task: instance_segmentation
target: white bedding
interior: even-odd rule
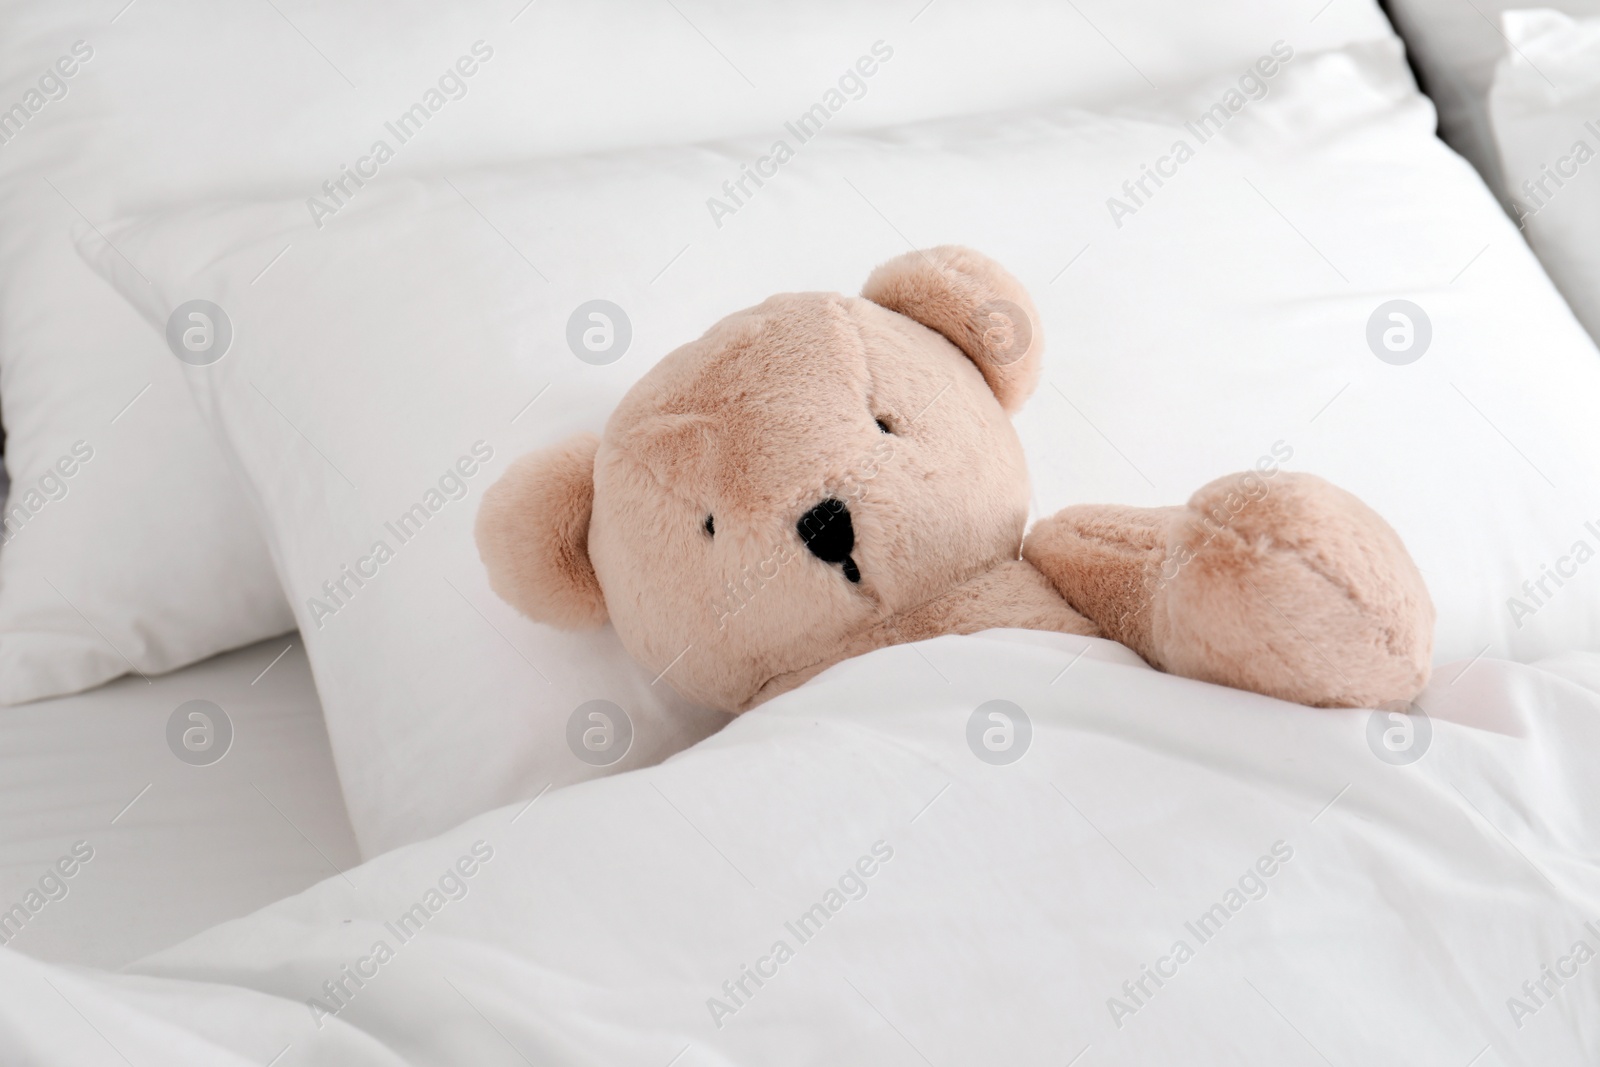
[[[1421,703],[1430,725],[1365,711],[1317,711],[1155,673],[1120,645],[1012,630],[890,648],[833,669],[661,765],[536,795],[496,766],[541,750],[529,704],[502,701],[506,722],[457,715],[467,676],[527,699],[523,655],[484,631],[455,595],[366,605],[421,622],[423,649],[371,641],[373,672],[335,692],[348,709],[346,783],[377,847],[426,835],[525,791],[515,802],[355,867],[357,856],[299,637],[255,647],[150,681],[0,712],[0,925],[31,888],[67,893],[32,914],[0,954],[0,1064],[1440,1064],[1444,1067],[1562,1067],[1600,1060],[1600,651],[1520,663],[1573,644],[1593,648],[1600,618],[1586,577],[1535,618],[1506,621],[1506,598],[1556,560],[1593,515],[1593,438],[1573,436],[1597,386],[1593,351],[1466,167],[1428,140],[1426,106],[1381,44],[1346,63],[1324,49],[1383,36],[1371,4],[1017,5],[915,2],[893,13],[897,82],[881,81],[736,225],[703,238],[648,297],[663,257],[631,251],[670,216],[648,195],[550,219],[536,187],[519,186],[509,158],[758,133],[812,100],[877,32],[885,8],[839,4],[773,36],[817,43],[774,67],[744,4],[646,5],[648,32],[615,33],[625,6],[392,6],[380,33],[363,4],[121,5],[120,12],[0,2],[16,14],[13,80],[55,55],[80,18],[103,63],[0,161],[53,175],[74,212],[29,169],[11,203],[55,212],[43,227],[111,225],[169,200],[295,203],[481,31],[502,51],[474,98],[452,110],[334,232],[448,170],[496,226],[573,266],[557,285],[634,277],[631,307],[652,357],[725,311],[795,283],[849,288],[874,261],[920,241],[971,239],[1051,294],[1052,337],[1076,357],[1034,405],[1026,433],[1045,511],[1071,498],[1167,503],[1227,462],[1247,466],[1276,437],[1281,422],[1301,464],[1367,482],[1438,549],[1428,579],[1453,608],[1443,621],[1450,655],[1473,655],[1472,626],[1516,624],[1505,641],[1438,671]],[[1006,191],[1041,180],[1042,167],[971,185],[1003,192],[951,207],[886,168],[825,168],[855,145],[911,156],[880,124],[1035,103],[1047,95],[1101,108],[1044,212],[997,238]],[[1206,105],[1284,30],[1299,51],[1249,114],[1134,219],[1108,215],[1106,198],[1169,145],[1177,127],[1127,89],[1182,87]],[[1415,367],[1391,366],[1362,342],[1380,298],[1416,296],[1437,317],[1433,352]],[[222,761],[186,766],[167,746],[173,709],[192,698],[225,705],[237,735]],[[410,491],[407,463],[473,420],[418,418],[403,433],[358,435],[367,470]],[[300,246],[232,308],[276,329],[307,330]],[[989,701],[1010,701],[1028,714],[1028,750],[1015,763],[984,749]],[[505,456],[591,417],[570,396],[495,440]],[[663,148],[642,159],[697,152],[672,203],[705,230],[701,170],[753,157]],[[332,398],[320,430],[354,430],[349,398],[390,414],[393,370]],[[482,263],[515,263],[468,203],[460,246]],[[397,327],[455,290],[373,302]],[[548,377],[471,379],[514,408]],[[977,175],[1003,138],[986,124],[967,160],[947,172]],[[633,240],[594,241],[593,219],[642,219]],[[1178,417],[1199,409],[1204,376],[1222,395],[1203,434]],[[61,290],[102,327],[109,291]],[[292,482],[306,457],[284,451],[259,465]],[[1295,90],[1382,72],[1364,91]],[[483,604],[526,649],[531,627]],[[476,596],[479,569],[465,553],[454,575]],[[329,274],[340,285],[377,284],[384,272]],[[763,88],[746,96],[732,61],[752,67]],[[618,384],[573,395],[603,411]],[[220,369],[269,370],[264,350]],[[330,650],[319,670],[348,670],[348,649]],[[27,284],[9,287],[13,306],[33,308]],[[971,43],[971,63],[951,62],[950,42]]]
[[[1305,55],[1262,43],[1271,87],[1204,144],[1188,127],[1242,82],[1234,71],[1154,103],[1101,114],[1057,106],[813,139],[730,220],[707,212],[707,193],[772,146],[769,139],[537,162],[421,180],[373,180],[318,231],[302,196],[189,207],[102,226],[118,252],[84,229],[84,248],[160,330],[183,301],[200,296],[225,308],[235,339],[225,359],[185,370],[253,505],[308,644],[342,782],[364,857],[429,836],[532,790],[655,762],[722,725],[686,706],[628,657],[611,632],[564,634],[521,618],[490,591],[470,532],[480,493],[514,456],[602,426],[626,389],[659,358],[729,312],[785,290],[854,290],[875,265],[912,247],[955,241],[984,251],[1017,274],[1037,301],[1046,338],[1041,387],[1016,420],[1033,480],[1035,518],[1079,502],[1172,505],[1223,472],[1281,460],[1352,490],[1392,523],[1417,561],[1440,612],[1434,654],[1442,661],[1484,654],[1527,662],[1572,648],[1600,649],[1600,579],[1572,562],[1590,556],[1600,479],[1600,355],[1474,174],[1432,137],[1432,112],[1415,91],[1396,43]],[[609,769],[575,759],[564,741],[571,714],[592,698],[613,701],[633,719],[635,744]],[[631,324],[631,345],[605,366],[579,360],[565,338],[574,311],[598,296],[619,303]],[[1177,137],[1196,154],[1130,218],[1108,210],[1108,196],[1173,149]],[[1396,364],[1370,346],[1394,300],[1404,301],[1432,342]]]
[[[1509,47],[1498,63],[1486,106],[1514,216],[1551,276],[1592,336],[1600,337],[1600,180],[1591,164],[1600,146],[1600,0],[1592,0],[1589,18],[1573,18],[1548,8],[1509,11],[1502,17]]]
[[[354,841],[333,767],[318,701],[301,641],[293,633],[147,681],[135,675],[88,693],[0,710],[0,941],[21,954],[61,962],[116,967],[303,888],[356,861]],[[209,699],[224,709],[233,727],[232,743],[223,758],[203,767],[183,763],[168,746],[165,729],[175,708],[192,699]],[[6,914],[81,841],[90,858],[50,889],[56,895],[24,922],[5,924]]]
[[[1600,0],[1416,0],[1391,0],[1387,10],[1404,37],[1424,87],[1438,108],[1440,136],[1473,164],[1488,184],[1509,208],[1510,197],[1517,195],[1517,180],[1507,180],[1491,123],[1488,99],[1498,63],[1510,54],[1523,55],[1523,49],[1501,26],[1507,11],[1536,8],[1560,10],[1576,17],[1600,14]],[[1553,88],[1559,76],[1541,79]]]
[[[405,847],[113,975],[41,965],[1,952],[0,1059],[183,1064],[970,1064],[1420,1064],[1551,1067],[1600,1056],[1599,888],[1600,655],[1579,652],[1533,666],[1484,659],[1445,666],[1419,702],[1433,719],[1425,754],[1409,766],[1386,762],[1371,712],[1314,710],[1160,674],[1107,641],[1002,630],[884,650],[841,665],[666,763],[495,810],[433,840]],[[1008,766],[978,760],[966,740],[973,710],[995,699],[1013,701],[1031,719],[1031,747]],[[417,904],[423,908],[402,937],[394,924]],[[817,903],[815,927],[793,927]]]

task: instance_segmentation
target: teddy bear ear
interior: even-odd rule
[[[603,593],[589,557],[587,545],[594,493],[594,468],[599,439],[591,434],[580,434],[554,447],[517,458],[485,493],[475,523],[475,540],[494,592],[531,619],[566,628],[594,628],[604,623],[608,615]]]
[[[908,317],[941,334],[966,354],[977,366],[1007,414],[1018,410],[1034,389],[1040,372],[1043,338],[1036,310],[1023,285],[1000,265],[982,254],[960,246],[943,246],[904,254],[875,268],[862,290],[862,298]]]

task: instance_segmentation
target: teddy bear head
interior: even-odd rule
[[[858,299],[831,293],[782,294],[721,320],[702,337],[666,355],[628,391],[600,436],[582,435],[516,460],[484,496],[475,533],[495,593],[536,621],[569,628],[599,627],[609,619],[631,655],[691,700],[733,713],[758,703],[786,677],[837,661],[853,638],[1019,554],[1029,503],[1027,467],[1009,416],[1026,400],[1038,377],[1042,339],[1032,302],[1018,282],[990,259],[964,248],[942,247],[903,255],[874,270]]]

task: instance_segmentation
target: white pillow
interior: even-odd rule
[[[1018,421],[1034,473],[1037,514],[1077,501],[1174,504],[1212,477],[1269,459],[1323,474],[1363,496],[1395,525],[1418,560],[1439,607],[1438,659],[1531,658],[1600,641],[1600,563],[1514,617],[1506,602],[1587,533],[1600,476],[1600,440],[1589,429],[1600,402],[1598,354],[1482,185],[1438,142],[1394,43],[1343,53],[1292,56],[1211,79],[1159,109],[1096,114],[1057,108],[813,138],[729,216],[707,204],[779,138],[578,158],[422,180],[376,179],[317,232],[303,198],[175,212],[110,228],[108,236],[155,284],[148,288],[89,236],[83,247],[157,325],[181,300],[212,299],[232,318],[234,353],[187,374],[254,494],[308,645],[354,826],[368,854],[439,830],[476,811],[598,772],[568,751],[569,726],[588,700],[611,699],[631,714],[637,738],[623,768],[674,750],[719,722],[685,708],[627,660],[614,638],[563,634],[523,620],[490,593],[470,535],[478,495],[515,455],[581,430],[598,430],[624,390],[657,359],[728,313],[781,290],[857,289],[873,265],[912,246],[959,241],[990,253],[1022,277],[1039,303],[1048,344],[1043,384]],[[616,361],[597,366],[574,355],[567,336],[595,299],[625,308],[632,339]],[[1401,325],[1375,313],[1396,298],[1416,302],[1431,319],[1431,344],[1406,366],[1380,340]],[[399,516],[456,482],[417,530],[395,531]],[[1202,144],[1191,126],[1216,104],[1228,122]],[[250,281],[287,242],[295,247],[259,284]],[[381,538],[393,558],[363,564]],[[1181,164],[1170,156],[1180,138],[1194,150]],[[373,575],[357,586],[345,566]]]
[[[74,212],[42,185],[15,193],[0,230],[0,263],[11,266],[0,283],[0,391],[7,434],[5,462],[12,482],[0,523],[0,702],[12,704],[85,689],[125,673],[157,674],[294,627],[265,546],[223,457],[199,418],[172,353],[81,258],[71,240]]]
[[[1512,49],[1500,60],[1490,98],[1490,115],[1515,214],[1529,241],[1591,335],[1600,338],[1600,16],[1575,20],[1555,10],[1508,11],[1503,24]]]
[[[391,166],[400,170],[762,133],[805,110],[880,38],[895,53],[884,77],[836,118],[835,128],[857,128],[1062,99],[1098,103],[1174,86],[1248,62],[1276,37],[1309,51],[1393,35],[1372,0],[1342,0],[1310,19],[1301,0],[1142,0],[1134,5],[1108,0],[1001,0],[984,4],[824,0],[798,5],[771,0],[591,0],[582,4],[446,5],[427,0],[278,0],[271,4],[219,5],[209,0],[174,0],[108,13],[46,0],[0,0],[5,39],[0,44],[0,97],[9,107],[79,38],[97,51],[65,99],[47,104],[5,155],[23,151],[38,165],[48,153],[51,178],[82,180],[72,197],[92,220],[100,207],[170,202],[228,187],[259,188],[290,174],[319,183],[347,163],[481,38],[494,57]],[[48,139],[49,151],[26,147]]]
[[[12,437],[7,459],[21,502],[43,481],[57,495],[55,467],[80,440],[95,456],[0,555],[0,701],[17,702],[88,687],[128,670],[158,673],[291,625],[258,535],[191,410],[164,344],[127,328],[127,313],[70,251],[71,231],[159,203],[217,198],[264,186],[312,192],[362,155],[389,121],[437,85],[455,99],[384,167],[385,175],[520,156],[767,131],[808,108],[864,55],[893,54],[877,77],[847,83],[852,99],[831,123],[837,130],[1067,97],[1105,100],[1246,61],[1266,34],[1322,46],[1386,35],[1387,27],[1371,2],[1342,3],[1308,26],[1299,4],[1229,0],[1204,7],[1167,0],[1130,11],[1120,6],[1015,0],[1000,4],[680,4],[619,0],[573,5],[446,6],[421,0],[223,5],[197,0],[130,5],[111,12],[39,0],[0,1],[0,109],[19,102],[28,114],[0,129],[0,398]],[[482,40],[473,76],[445,75]]]
[[[1487,100],[1498,62],[1506,54],[1508,42],[1499,25],[1502,12],[1527,5],[1525,0],[1390,0],[1388,7],[1407,44],[1426,91],[1437,106],[1440,135],[1474,165],[1506,206],[1509,186],[1515,186],[1501,172],[1501,164],[1490,125]],[[1576,15],[1600,15],[1600,0],[1552,0],[1540,6],[1557,9]]]

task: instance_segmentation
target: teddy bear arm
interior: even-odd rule
[[[1163,666],[1152,633],[1150,585],[1153,575],[1158,574],[1166,543],[1166,525],[1177,508],[1145,509],[1106,505],[1082,505],[1068,508],[1035,524],[1023,542],[1023,560],[1037,570],[1069,605],[1092,622],[1103,636],[1128,646],[1153,665]]]
[[[1170,525],[1154,598],[1153,635],[1166,670],[1314,706],[1369,707],[1413,700],[1430,677],[1435,610],[1424,581],[1396,531],[1356,496],[1312,474],[1279,470],[1267,477],[1253,471],[1223,477],[1199,489]]]
[[[1065,599],[1105,631],[1163,671],[1315,706],[1366,707],[1412,699],[1428,681],[1435,614],[1422,578],[1395,531],[1356,497],[1312,475],[1280,472],[1270,479],[1248,472],[1221,478],[1198,491],[1185,507],[1154,509],[1096,506],[1071,507],[1038,524],[1025,541],[1023,556],[1041,570]]]

